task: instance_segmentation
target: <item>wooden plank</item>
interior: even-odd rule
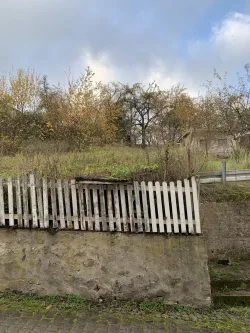
[[[32,220],[32,228],[37,228],[38,226],[38,219],[37,215],[36,194],[35,182],[35,178],[33,174],[30,174],[30,188],[31,202]]]
[[[94,215],[95,225],[95,229],[96,231],[100,231],[100,226],[99,209],[99,205],[98,200],[97,189],[96,184],[93,188],[93,201]]]
[[[134,218],[134,210],[133,203],[134,199],[133,192],[133,186],[129,185],[127,185],[128,204],[129,215],[129,219],[130,231],[133,232],[135,231]]]
[[[17,215],[18,227],[21,228],[23,227],[22,210],[21,190],[20,180],[20,179],[21,178],[17,177],[15,182],[16,194],[16,199]]]
[[[39,221],[39,225],[41,229],[44,229],[44,212],[43,205],[42,192],[41,183],[39,179],[36,179],[36,190],[38,206],[38,213]]]
[[[0,226],[5,226],[5,213],[4,200],[4,196],[3,183],[2,178],[0,178]]]
[[[78,211],[77,203],[76,186],[76,182],[73,178],[71,181],[71,190],[72,200],[73,212],[74,230],[79,230],[79,226]]]
[[[189,233],[193,233],[194,231],[193,226],[192,209],[192,204],[190,191],[190,187],[189,180],[185,179],[184,180],[185,191],[186,203],[187,211],[188,225],[188,229]]]
[[[79,204],[80,220],[80,229],[82,230],[86,230],[85,212],[84,209],[84,197],[83,188],[83,184],[79,183],[78,184],[78,196]]]
[[[110,231],[114,231],[114,225],[113,212],[112,195],[111,190],[111,186],[108,186],[107,189],[108,208],[108,213],[109,225],[109,229]]]
[[[172,233],[172,227],[170,211],[169,194],[169,192],[168,187],[166,182],[163,182],[162,184],[163,190],[164,204],[166,219],[167,233]]]
[[[44,227],[46,230],[49,226],[49,217],[48,200],[48,187],[47,180],[44,176],[43,181],[43,206],[44,212],[43,210],[44,220]]]
[[[178,199],[180,215],[181,227],[181,231],[182,233],[186,233],[186,223],[185,216],[184,203],[183,198],[182,183],[179,179],[177,182]]]
[[[147,191],[145,181],[142,181],[141,184],[142,199],[143,209],[144,220],[145,226],[145,230],[146,232],[150,232],[150,224],[148,212],[147,194]]]
[[[72,219],[71,209],[70,200],[70,189],[68,180],[64,180],[63,184],[64,192],[64,197],[66,209],[67,227],[67,228],[71,229],[73,228]]]
[[[137,224],[138,232],[143,232],[142,220],[141,211],[140,197],[139,192],[139,184],[138,182],[134,182],[134,188],[135,198],[136,208]]]
[[[199,204],[198,197],[197,188],[197,184],[195,178],[196,177],[192,177],[191,179],[193,194],[194,211],[195,219],[196,233],[200,234],[201,233],[200,220]]]
[[[60,222],[60,227],[61,229],[65,229],[66,227],[64,211],[64,202],[63,198],[62,183],[60,179],[58,180],[57,181],[58,197],[59,210]]]
[[[158,212],[159,228],[160,233],[164,233],[165,230],[164,227],[163,210],[162,205],[161,190],[160,183],[157,181],[155,184],[156,189],[157,207]]]
[[[125,189],[123,184],[122,184],[119,186],[120,190],[121,204],[122,212],[122,216],[123,228],[124,232],[128,232],[129,228],[128,230],[127,217],[126,201],[125,198]]]
[[[114,194],[115,216],[116,227],[116,231],[120,231],[119,232],[122,230],[121,227],[120,210],[119,198],[118,189],[118,185],[115,185],[114,190]]]
[[[90,188],[89,190],[89,185],[84,185],[86,199],[87,213],[86,215],[88,223],[88,230],[93,230],[93,223],[92,218],[93,220],[92,212],[91,197]]]
[[[9,219],[9,226],[14,226],[14,213],[13,196],[13,189],[12,178],[10,177],[8,177],[8,203]]]
[[[55,182],[56,181],[52,180],[50,182],[51,203],[52,209],[52,214],[53,228],[57,229],[58,227],[58,221],[57,206],[56,189]]]
[[[153,186],[152,182],[148,182],[149,198],[150,208],[151,216],[152,230],[153,232],[157,232],[157,223],[156,219],[155,204],[154,195]]]
[[[173,216],[174,232],[175,233],[179,233],[179,226],[178,217],[176,201],[176,190],[174,182],[170,182],[170,186],[171,204]]]
[[[104,187],[102,184],[100,187],[100,196],[101,212],[102,226],[102,230],[105,231],[107,231],[108,230],[107,225],[107,214],[106,210],[105,197]]]
[[[29,228],[29,209],[28,192],[28,186],[27,175],[23,175],[22,180],[23,199],[23,210],[24,226],[25,228]]]

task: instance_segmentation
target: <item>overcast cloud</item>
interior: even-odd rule
[[[111,0],[0,0],[0,71],[7,71],[13,68],[35,68],[39,73],[48,75],[51,82],[63,81],[69,68],[75,76],[89,65],[96,73],[96,79],[105,81],[116,80],[127,82],[144,82],[156,80],[164,89],[179,82],[187,86],[192,94],[196,94],[207,79],[211,79],[214,67],[221,72],[227,71],[233,73],[242,69],[245,63],[250,62],[250,9],[249,0],[156,0],[133,0],[129,1]]]

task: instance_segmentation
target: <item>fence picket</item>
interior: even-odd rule
[[[153,186],[152,182],[148,182],[149,199],[150,204],[151,220],[152,226],[152,230],[153,232],[157,232],[157,224],[156,219],[155,204],[154,195]]]
[[[135,231],[134,218],[134,211],[133,204],[134,198],[132,188],[132,186],[130,185],[127,186],[128,203],[129,219],[130,231],[133,232]]]
[[[193,233],[192,209],[192,205],[190,191],[190,187],[189,180],[185,179],[184,181],[185,193],[186,201],[187,211],[188,225],[188,229],[189,233]]]
[[[55,181],[51,179],[50,184],[51,202],[52,210],[52,214],[53,228],[58,228],[58,221],[57,206],[56,189],[55,185]]]
[[[0,180],[0,226],[5,226],[5,215],[4,198],[3,181],[1,177]]]
[[[66,209],[67,227],[67,228],[71,229],[73,228],[71,212],[70,197],[70,189],[68,180],[64,180],[63,184],[64,192],[64,196]]]
[[[108,189],[107,190],[108,207],[108,211],[109,227],[109,231],[114,231],[114,225],[113,212],[112,197],[111,188],[110,188]]]
[[[65,221],[64,208],[63,193],[62,188],[62,184],[61,180],[59,180],[57,181],[58,197],[59,210],[60,220],[60,227],[61,229],[65,229],[66,227]]]
[[[100,226],[99,209],[99,205],[98,200],[97,189],[95,188],[93,188],[93,200],[94,212],[95,228],[96,231],[100,231]]]
[[[84,201],[83,186],[80,182],[78,185],[78,194],[79,204],[80,220],[80,229],[82,230],[86,230],[85,214],[84,207]]]
[[[20,179],[18,178],[16,178],[15,186],[16,188],[16,199],[17,215],[18,227],[22,228],[23,227],[22,210],[22,205],[21,192]]]
[[[167,183],[165,182],[164,181],[162,185],[163,189],[164,204],[166,219],[167,233],[172,233],[172,227],[170,211],[169,199],[169,195]]]
[[[122,214],[123,228],[124,232],[127,232],[128,231],[127,216],[126,204],[125,195],[125,191],[124,186],[122,183],[120,186],[121,208],[122,208]]]
[[[49,218],[48,201],[48,189],[47,180],[44,176],[43,181],[43,206],[44,212],[43,210],[44,220],[44,228],[48,228],[49,226]]]
[[[37,209],[36,203],[37,203],[36,199],[35,182],[35,178],[33,174],[30,174],[30,189],[31,201],[32,219],[32,228],[37,228],[38,226]]]
[[[137,224],[138,232],[143,232],[142,220],[141,213],[140,195],[139,192],[139,184],[138,182],[134,182],[134,188],[135,198],[136,208]]]
[[[200,222],[199,206],[198,197],[197,188],[197,184],[194,176],[191,180],[192,184],[193,201],[194,207],[194,213],[195,219],[196,233],[200,234],[201,233]]]
[[[42,191],[40,179],[36,179],[36,191],[37,195],[38,211],[39,225],[41,229],[44,229],[44,213],[42,197]]]
[[[174,182],[170,182],[170,188],[171,202],[173,218],[174,229],[174,233],[179,233],[179,229],[178,216],[177,212],[176,197],[176,191]]]
[[[161,189],[160,184],[161,183],[157,182],[155,184],[156,189],[157,205],[158,213],[159,225],[159,229],[160,233],[163,233],[164,231],[164,226],[163,213],[162,206]]]
[[[108,230],[107,227],[107,214],[106,210],[105,197],[104,187],[102,184],[100,187],[100,199],[101,213],[102,225],[102,229],[103,231],[107,231]]]
[[[29,227],[29,209],[28,192],[28,186],[27,175],[23,175],[22,181],[23,197],[23,209],[24,215],[23,213],[24,223],[24,227],[27,228]]]
[[[120,212],[119,195],[118,191],[118,187],[119,186],[115,185],[114,192],[114,201],[115,215],[116,227],[116,231],[121,231],[121,225]]]
[[[186,233],[186,227],[185,214],[184,207],[183,194],[182,183],[179,179],[177,182],[178,199],[180,215],[181,228],[181,232],[184,233]]]
[[[88,228],[88,230],[93,230],[92,212],[91,197],[91,195],[90,190],[88,185],[86,185],[84,186],[85,190],[86,201],[87,211]]]
[[[72,198],[73,214],[74,228],[75,230],[79,230],[78,212],[77,201],[76,187],[76,183],[74,179],[72,180],[71,181],[71,192]]]
[[[13,189],[12,178],[10,177],[8,177],[8,200],[9,216],[9,226],[14,226],[14,213],[13,196]]]
[[[146,232],[150,232],[150,223],[148,213],[147,193],[145,181],[142,181],[141,184],[142,199],[143,207],[143,214],[145,226],[145,230]]]

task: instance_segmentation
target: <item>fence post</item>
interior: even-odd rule
[[[224,160],[222,163],[222,178],[221,179],[223,184],[227,183],[226,182],[226,163]]]

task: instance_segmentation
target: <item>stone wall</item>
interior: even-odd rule
[[[167,303],[178,303],[183,305],[204,306],[210,306],[210,284],[207,263],[207,250],[203,236],[178,236],[167,237],[162,235],[124,234],[99,233],[95,232],[62,232],[52,235],[45,231],[29,230],[12,230],[0,229],[0,291],[15,290],[50,295],[76,294],[88,299],[111,298],[133,300],[163,300]]]
[[[201,225],[204,236],[207,238],[208,248],[208,255],[210,259],[227,259],[250,258],[250,203],[249,199],[244,201],[209,202],[200,204],[201,221]]]

